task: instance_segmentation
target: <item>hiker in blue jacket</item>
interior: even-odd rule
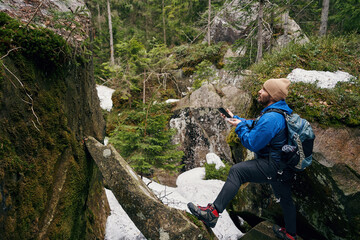
[[[247,120],[238,116],[227,110],[232,118],[228,119],[229,123],[236,127],[235,131],[244,146],[255,153],[257,157],[253,160],[245,161],[236,164],[231,167],[228,177],[222,189],[213,203],[205,207],[196,206],[192,203],[188,203],[188,207],[192,213],[210,227],[214,227],[219,217],[219,213],[223,212],[228,204],[237,193],[241,185],[246,182],[263,183],[269,183],[272,187],[276,197],[280,199],[280,203],[284,216],[285,227],[281,228],[275,225],[273,229],[278,238],[289,240],[296,240],[296,210],[291,195],[291,185],[294,173],[281,159],[281,154],[282,148],[287,142],[287,137],[286,122],[284,116],[277,112],[272,112],[264,113],[271,108],[280,109],[291,115],[292,111],[285,101],[290,83],[288,79],[282,78],[280,79],[269,79],[264,83],[262,88],[258,93],[258,102],[264,106],[264,108],[256,120]]]

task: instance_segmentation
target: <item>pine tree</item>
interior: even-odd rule
[[[151,170],[154,168],[162,168],[170,171],[174,171],[182,167],[180,161],[182,160],[183,152],[176,149],[177,146],[173,144],[171,140],[173,135],[175,134],[175,130],[171,129],[167,126],[170,116],[166,107],[162,104],[150,104],[145,108],[139,108],[139,109],[126,112],[122,112],[122,115],[126,114],[126,120],[120,123],[115,131],[111,134],[110,141],[120,153],[141,176],[151,174]]]

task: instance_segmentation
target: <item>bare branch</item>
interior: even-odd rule
[[[33,120],[31,120],[35,128],[40,132],[40,130],[36,125]]]
[[[25,100],[20,97],[21,100],[26,103],[30,105],[31,107],[32,114],[34,115],[39,125],[41,125],[41,124],[38,117],[35,112],[33,107],[34,105],[33,99],[30,94],[29,94],[25,88],[24,84],[21,81],[11,70],[7,68],[5,64],[1,62],[1,63],[6,70],[17,80],[23,89],[28,98],[32,101],[30,102],[29,102]],[[9,79],[12,84],[13,84],[15,88],[17,88],[15,84]],[[37,130],[41,131],[36,127],[36,126],[34,122],[32,121]]]
[[[41,3],[40,3],[32,17],[26,25],[25,28],[27,28],[30,23],[36,15],[41,6],[42,6],[43,2],[42,0]]]
[[[300,10],[295,17],[295,18],[307,7],[315,0],[312,0],[312,1],[308,3],[305,7]]]
[[[72,28],[68,36],[67,37],[66,41],[67,43],[69,39],[72,34],[76,28],[76,26],[73,28]],[[72,22],[70,25],[70,29],[72,26]],[[75,50],[75,52],[76,52],[76,51]]]
[[[9,55],[9,53],[13,51],[21,48],[22,47],[17,47],[12,49],[11,49],[6,53],[8,54],[6,54],[0,58],[0,60],[1,60]]]
[[[17,78],[17,80],[22,87],[24,88],[24,87],[23,83],[19,80],[16,75],[11,72],[6,66],[3,62],[2,64],[7,71],[14,77],[15,77],[16,80]],[[15,87],[17,88],[16,85]]]

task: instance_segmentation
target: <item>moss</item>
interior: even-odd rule
[[[228,47],[225,43],[222,42],[209,46],[206,44],[201,43],[197,44],[194,44],[187,46],[182,45],[174,48],[174,52],[176,56],[178,63],[179,68],[182,68],[186,76],[194,70],[196,66],[205,60],[212,62],[216,66],[221,68],[223,67],[222,60]]]
[[[238,136],[235,132],[235,128],[232,128],[232,129],[229,133],[226,138],[226,142],[227,142],[229,146],[238,146],[236,145],[241,144],[241,142]]]
[[[63,152],[69,147],[71,153],[69,157],[64,160],[67,164],[67,177],[58,202],[57,211],[49,228],[47,237],[51,239],[85,239],[86,230],[85,205],[93,163],[88,160],[81,146],[68,125],[68,120],[65,114],[64,100],[67,93],[66,78],[72,70],[72,66],[77,64],[72,59],[70,48],[62,38],[45,29],[27,29],[17,21],[10,18],[5,13],[0,13],[0,52],[3,56],[10,50],[16,47],[22,47],[9,53],[2,61],[24,84],[24,88],[20,87],[12,74],[0,68],[0,183],[1,199],[3,215],[0,219],[0,231],[3,239],[35,239],[42,226],[49,202],[52,197],[56,171]],[[30,105],[22,100],[31,101],[26,92],[32,97],[33,112]],[[15,83],[19,87],[14,87],[11,82]]]
[[[37,66],[37,67],[49,72],[57,70],[57,66],[66,64],[68,60],[67,56],[70,56],[70,48],[62,37],[53,33],[53,32],[47,29],[30,29],[26,28],[16,20],[12,19],[6,13],[0,12],[0,35],[2,36],[0,42],[0,53],[7,53],[10,49],[19,48],[16,52],[20,52],[25,57],[32,60]]]
[[[332,71],[343,70],[357,77],[346,83],[338,83],[334,89],[324,89],[318,88],[315,84],[297,83],[292,83],[287,101],[292,108],[303,117],[307,118],[311,121],[316,121],[325,126],[343,126],[356,127],[360,126],[360,111],[358,106],[360,105],[360,71],[358,67],[358,57],[360,53],[360,42],[358,34],[344,37],[313,38],[308,44],[292,44],[276,53],[265,55],[263,60],[259,64],[254,64],[251,68],[255,75],[246,78],[245,88],[252,93],[254,100],[257,96],[257,93],[264,81],[270,78],[277,78],[286,77],[294,68],[301,68],[307,70]]]
[[[194,73],[195,69],[194,67],[182,67],[182,69],[184,76],[188,76],[186,77],[190,76]]]
[[[193,215],[187,212],[186,211],[186,215],[188,218],[189,219],[195,224],[198,228],[203,229],[204,225],[200,220]]]

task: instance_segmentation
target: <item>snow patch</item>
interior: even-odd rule
[[[174,103],[180,101],[180,99],[168,99],[164,102],[168,104],[170,103]]]
[[[105,234],[105,240],[118,240],[122,239],[131,240],[147,240],[144,236],[138,229],[133,222],[126,213],[117,200],[111,190],[105,189],[105,190],[110,207],[111,211],[110,215],[107,219]]]
[[[214,153],[208,153],[206,156],[206,160],[208,164],[215,164],[215,168],[218,170],[220,169],[218,168],[225,167],[225,164],[221,161],[220,157],[219,157]]]
[[[111,98],[113,93],[115,90],[105,86],[101,85],[96,85],[97,92],[100,102],[100,106],[101,108],[110,112],[113,106],[113,103]]]
[[[296,82],[315,83],[320,88],[334,88],[338,81],[339,82],[346,82],[350,80],[353,76],[346,72],[340,71],[333,72],[325,71],[306,70],[298,68],[296,68],[286,77],[292,82]]]

